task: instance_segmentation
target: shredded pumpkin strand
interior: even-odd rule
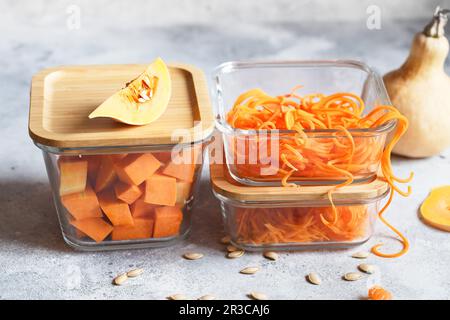
[[[357,179],[374,173],[374,169],[380,162],[383,175],[391,189],[389,200],[379,213],[380,220],[395,233],[399,236],[403,249],[397,253],[386,254],[379,251],[380,244],[371,248],[374,254],[384,257],[397,257],[407,252],[409,246],[408,241],[401,233],[385,220],[383,214],[392,201],[394,192],[406,197],[412,192],[409,185],[406,191],[400,189],[398,184],[410,182],[413,177],[412,173],[406,178],[400,178],[394,175],[391,162],[391,151],[408,127],[408,121],[398,110],[391,106],[383,105],[377,106],[363,117],[365,103],[358,95],[343,92],[327,95],[318,93],[301,96],[296,92],[303,86],[296,86],[288,94],[272,97],[260,89],[252,89],[240,95],[227,115],[227,121],[234,128],[250,130],[292,130],[294,133],[280,133],[279,137],[255,135],[260,144],[255,151],[267,158],[271,156],[272,150],[267,147],[275,138],[279,149],[279,161],[281,165],[276,174],[266,178],[279,180],[283,186],[298,187],[293,181],[298,182],[309,178],[342,180],[327,193],[331,204],[328,210],[323,209],[315,214],[316,218],[301,222],[293,211],[286,215],[286,207],[275,216],[272,209],[269,214],[258,216],[260,223],[255,222],[256,215],[243,209],[240,213],[239,235],[248,236],[262,242],[272,241],[277,242],[299,241],[299,237],[304,237],[305,241],[320,241],[345,236],[349,238],[358,236],[361,219],[367,219],[367,215],[360,210],[356,212],[349,210],[344,218],[342,207],[338,208],[333,204],[332,193],[337,189],[350,184]],[[390,121],[397,121],[396,130],[390,142],[384,148],[384,139],[375,132],[352,132],[352,129],[365,129],[376,128]],[[265,178],[259,173],[264,166],[262,161],[256,164],[239,163],[235,166],[238,174],[247,178]],[[335,133],[319,135],[308,135],[307,130],[334,129]],[[248,154],[238,153],[236,141],[232,141],[234,156],[248,157]],[[327,230],[333,234],[323,231]]]

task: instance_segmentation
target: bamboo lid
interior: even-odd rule
[[[107,98],[145,70],[146,65],[133,64],[131,65],[112,65],[66,66],[46,69],[36,74],[32,79],[29,121],[29,134],[38,145],[55,149],[78,149],[83,148],[164,145],[198,142],[210,136],[214,128],[214,120],[205,77],[202,71],[190,65],[178,64],[169,65],[172,85],[172,95],[167,109],[159,119],[149,125],[139,126],[131,126],[106,118],[89,119],[88,115]]]
[[[214,191],[221,196],[233,201],[246,202],[260,202],[268,203],[276,201],[296,202],[300,202],[329,205],[329,201],[326,193],[334,187],[332,186],[301,186],[297,188],[292,187],[256,186],[249,186],[238,183],[229,174],[226,164],[210,164],[210,171],[211,183]],[[360,184],[354,184],[336,189],[333,193],[332,197],[335,204],[369,203],[382,198],[387,194],[389,187],[387,183],[380,178],[378,178],[368,183]]]

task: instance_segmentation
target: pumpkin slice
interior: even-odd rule
[[[89,116],[90,119],[100,117],[107,117],[131,125],[146,125],[156,120],[163,114],[167,107],[171,96],[171,81],[169,71],[166,65],[161,58],[156,58],[143,73],[126,85],[126,87],[115,93],[94,110]]]
[[[423,203],[420,208],[420,212],[423,219],[426,223],[436,228],[446,231],[450,231],[450,186],[441,186],[443,187],[434,188],[426,199]]]

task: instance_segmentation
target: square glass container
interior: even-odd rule
[[[233,244],[243,249],[257,251],[272,249],[277,250],[285,249],[290,250],[314,248],[345,248],[359,245],[369,239],[373,233],[375,223],[382,200],[388,194],[389,190],[388,184],[380,179],[376,179],[368,183],[359,185],[351,185],[337,189],[332,194],[335,210],[331,205],[327,195],[332,186],[309,186],[297,188],[266,186],[249,186],[238,183],[231,177],[225,164],[211,164],[210,169],[212,186],[215,196],[219,199],[226,232],[228,233]]]
[[[64,240],[72,247],[82,250],[104,250],[168,246],[185,237],[190,229],[192,208],[200,175],[204,150],[215,127],[205,78],[202,72],[193,66],[175,64],[169,66],[172,85],[172,95],[167,109],[159,119],[149,125],[139,126],[129,126],[107,118],[88,119],[88,115],[108,97],[145,70],[146,65],[113,65],[60,67],[43,70],[33,77],[31,92],[29,132],[35,144],[42,149],[54,201]]]
[[[298,169],[289,178],[289,182],[301,184],[336,184],[344,182],[348,178],[338,169],[345,169],[352,173],[355,183],[369,181],[375,177],[380,164],[382,154],[388,134],[396,125],[396,121],[390,121],[378,127],[366,129],[349,129],[356,147],[355,155],[350,163],[338,162],[335,168],[327,167],[331,154],[338,155],[343,148],[348,148],[351,142],[348,136],[342,131],[330,129],[305,130],[305,146],[297,144],[298,132],[291,130],[245,130],[233,128],[227,121],[227,114],[232,108],[238,96],[250,89],[259,88],[271,96],[278,96],[289,92],[293,88],[301,84],[298,94],[303,95],[321,93],[327,95],[339,92],[349,92],[360,96],[365,104],[364,114],[370,112],[375,106],[391,104],[381,78],[365,64],[355,61],[288,61],[284,62],[228,62],[217,67],[213,74],[213,91],[216,126],[220,131],[224,140],[226,164],[231,175],[235,180],[246,185],[273,186],[279,185],[289,169],[281,160],[282,155],[289,157],[289,162]],[[302,160],[291,151],[282,148],[287,144],[294,147],[301,156]]]

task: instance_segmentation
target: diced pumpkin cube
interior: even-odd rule
[[[60,181],[59,192],[60,196],[66,195],[79,192],[84,191],[86,187],[87,180],[88,162],[80,158],[74,157],[69,157],[75,159],[69,159],[66,157],[62,158],[58,161],[60,172]]]
[[[192,183],[183,181],[177,181],[177,191],[176,204],[182,206],[184,206],[185,202],[189,199],[191,190],[191,187]]]
[[[129,225],[133,225],[133,220],[128,204],[119,199],[117,199],[115,195],[114,190],[108,189],[98,194],[99,202],[101,208],[105,214],[114,226]]]
[[[88,183],[84,191],[67,195],[61,197],[61,201],[64,206],[76,220],[80,220],[90,218],[98,217],[102,217],[102,214],[97,196]]]
[[[113,231],[113,227],[108,223],[101,218],[91,218],[87,219],[79,220],[74,220],[70,222],[74,227],[89,237],[97,242],[101,242]]]
[[[137,200],[131,205],[131,211],[133,218],[153,218],[154,209],[159,205],[149,204],[144,201],[143,197],[142,197]]]
[[[131,204],[135,202],[143,193],[142,189],[138,186],[134,185],[130,185],[122,182],[117,182],[114,187],[117,198],[129,204]]]
[[[181,223],[183,219],[183,214],[180,208],[176,206],[165,206],[163,207],[159,207],[155,209],[154,218],[154,222],[153,237],[155,238],[168,237],[178,235],[180,230]]]
[[[111,236],[112,240],[125,240],[142,239],[151,238],[153,233],[153,229],[154,223],[153,219],[134,218],[134,226],[115,226]]]
[[[151,204],[171,206],[175,205],[176,201],[177,193],[176,179],[174,178],[161,175],[155,174],[146,180],[145,185],[145,190],[144,201]]]
[[[120,161],[121,160],[127,156],[129,154],[125,153],[120,153],[122,154],[113,154],[109,155],[114,162]]]
[[[192,182],[194,177],[195,171],[195,164],[183,164],[185,163],[177,164],[173,163],[175,162],[170,162],[164,169],[162,172],[165,176],[166,175],[188,182]]]
[[[160,152],[154,152],[152,153],[155,158],[157,158],[162,164],[166,164],[170,162],[171,158],[171,151],[164,151]]]
[[[96,155],[86,155],[88,156],[83,156],[82,159],[84,159],[88,161],[88,179],[91,184],[95,186],[96,178],[99,171],[102,159],[102,156]]]
[[[139,185],[155,173],[159,168],[162,164],[150,153],[146,153],[144,154],[130,154],[121,160],[117,162],[115,168],[118,176],[121,181],[130,184]]]
[[[109,186],[114,182],[116,178],[116,174],[113,160],[110,156],[106,155],[105,154],[102,158],[98,174],[97,175],[95,187],[95,192],[99,192],[103,190]]]

